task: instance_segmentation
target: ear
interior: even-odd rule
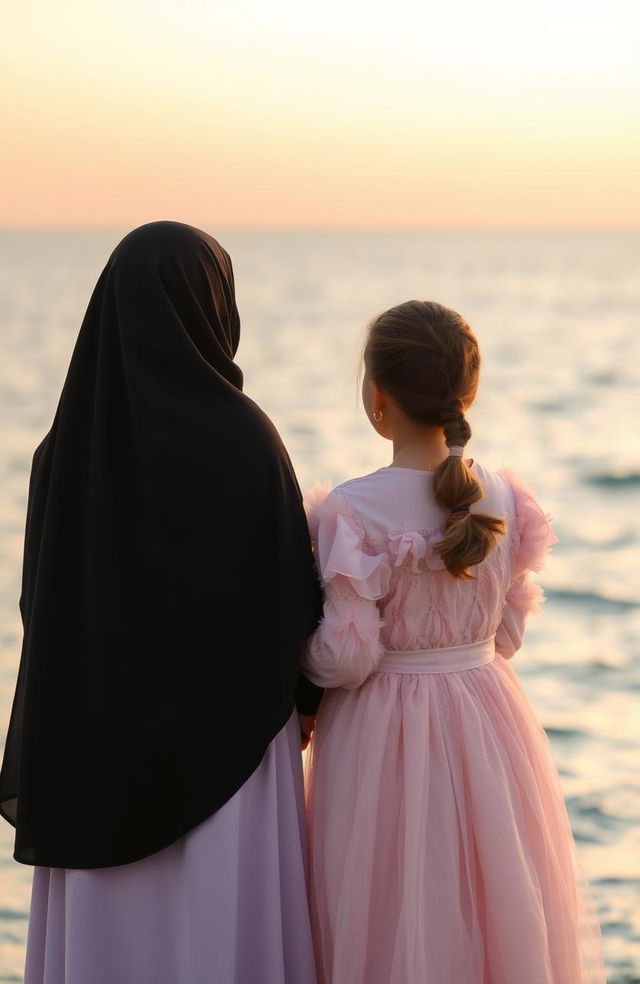
[[[386,394],[378,385],[375,381],[369,379],[368,383],[370,390],[369,389],[371,412],[375,412],[380,411],[384,412],[388,405],[388,399]]]

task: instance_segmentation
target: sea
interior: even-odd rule
[[[609,984],[640,981],[640,232],[349,230],[212,230],[233,257],[243,333],[237,359],[245,374],[245,390],[271,416],[286,443],[303,488],[325,480],[337,483],[391,463],[391,446],[370,429],[360,406],[359,367],[366,324],[377,312],[409,298],[436,299],[460,311],[475,329],[483,355],[482,387],[469,417],[474,432],[468,453],[489,468],[510,467],[533,485],[560,538],[540,579],[548,598],[542,613],[531,620],[524,646],[513,662],[551,742],[583,867],[590,881],[601,921]],[[0,231],[0,741],[6,732],[21,643],[18,598],[28,473],[32,451],[49,428],[73,346],[92,289],[107,258],[125,230]],[[28,915],[31,870],[12,861],[12,829],[0,820],[0,982],[21,982]]]

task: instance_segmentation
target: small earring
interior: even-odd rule
[[[382,410],[377,410],[379,411],[374,411],[372,416],[375,422],[380,422],[382,419],[383,414]]]

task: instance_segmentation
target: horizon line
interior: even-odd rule
[[[455,225],[374,224],[322,225],[311,223],[307,225],[293,224],[274,224],[222,223],[218,228],[224,231],[271,232],[391,232],[431,232],[476,233],[511,232],[534,233],[539,232],[640,233],[640,226],[564,225],[471,225],[467,226]],[[0,232],[119,232],[123,230],[131,230],[154,221],[183,221],[179,219],[152,219],[145,222],[134,224],[54,224],[0,224]],[[201,225],[208,226],[216,224],[205,221]],[[191,221],[186,225],[195,225]]]

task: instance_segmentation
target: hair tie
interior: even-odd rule
[[[454,508],[450,511],[451,515],[462,515],[470,513],[470,506],[460,506]]]
[[[448,456],[453,456],[462,457],[464,453],[464,447],[459,445],[454,445],[448,448]]]

